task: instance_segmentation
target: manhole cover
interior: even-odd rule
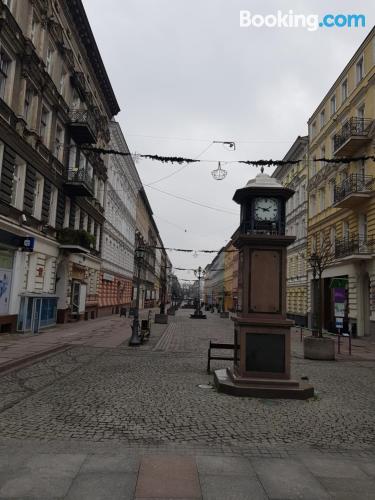
[[[202,389],[213,389],[213,385],[209,384],[198,384],[198,387]]]

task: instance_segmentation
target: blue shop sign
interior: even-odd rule
[[[35,239],[34,237],[27,237],[22,239],[23,246],[23,250],[28,252],[32,252],[34,251]]]

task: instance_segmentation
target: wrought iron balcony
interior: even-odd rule
[[[94,248],[95,242],[95,237],[86,231],[84,230],[76,230],[69,228],[65,228],[58,231],[57,236],[57,240],[59,241],[61,249],[67,251],[74,253],[88,253]]]
[[[340,185],[335,186],[334,195],[334,206],[337,208],[355,208],[363,202],[368,200],[368,198],[372,196],[373,192],[374,179],[372,176],[361,174],[352,174],[345,179],[344,179]]]
[[[343,124],[340,132],[334,136],[334,155],[341,156],[347,156],[351,155],[366,142],[370,140],[369,134],[369,130],[373,120],[364,118],[353,117]]]
[[[346,239],[340,240],[336,240],[335,245],[335,259],[355,260],[359,260],[370,259],[375,249],[375,242],[373,239],[369,239],[356,236]]]
[[[79,196],[94,197],[94,182],[93,178],[89,176],[87,170],[83,169],[76,169],[78,170],[71,169],[73,170],[68,170],[66,179],[64,184],[66,192],[71,196]]]
[[[89,144],[96,143],[97,139],[97,130],[95,118],[93,114],[90,110],[84,109],[74,109],[69,112],[70,122],[70,130],[72,137],[76,143],[81,144]]]

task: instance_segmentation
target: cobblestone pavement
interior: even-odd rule
[[[165,444],[217,447],[251,453],[252,448],[279,446],[289,448],[304,446],[324,448],[367,450],[374,449],[375,375],[374,364],[368,361],[314,362],[303,359],[298,335],[294,335],[292,368],[295,377],[307,376],[317,391],[316,397],[307,401],[244,399],[217,393],[214,389],[202,389],[198,385],[212,383],[212,376],[205,373],[207,345],[210,338],[229,342],[232,337],[232,321],[213,315],[206,320],[190,320],[187,311],[180,311],[168,326],[154,325],[151,341],[138,349],[129,348],[126,343],[115,349],[76,347],[0,378],[0,391],[3,409],[0,421],[0,437],[98,441],[117,441],[137,446],[157,446]],[[213,368],[227,365],[227,362],[213,362]]]
[[[293,333],[292,368],[295,377],[306,376],[315,387],[317,396],[308,401],[244,399],[218,394],[213,388],[201,389],[200,384],[211,385],[213,377],[205,372],[208,340],[232,342],[233,323],[209,312],[207,320],[190,320],[188,310],[169,318],[169,325],[153,325],[150,341],[138,348],[129,348],[126,341],[117,347],[80,345],[0,376],[0,498],[53,498],[101,500],[160,498],[194,498],[206,500],[307,499],[375,499],[374,370],[374,362],[342,356],[339,362],[314,362],[303,359],[300,338],[297,332]],[[227,362],[213,361],[213,369],[226,366]]]

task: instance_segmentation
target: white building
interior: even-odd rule
[[[118,313],[121,306],[130,307],[132,293],[134,266],[134,257],[136,222],[137,195],[140,188],[140,181],[133,160],[131,156],[111,155],[109,159],[108,170],[108,178],[105,190],[104,212],[105,220],[103,227],[102,244],[102,264],[99,294],[99,315]],[[119,124],[113,120],[110,124],[111,141],[109,145],[111,149],[125,153],[130,153]]]

